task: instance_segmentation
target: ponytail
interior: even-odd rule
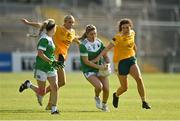
[[[28,37],[34,37],[35,38],[41,36],[41,35],[45,28],[47,32],[48,31],[55,27],[55,20],[53,19],[48,19],[46,20],[42,23],[42,24],[38,34],[39,35],[35,34],[27,34]]]
[[[79,38],[77,39],[81,40],[85,40],[83,39],[87,38],[86,32],[84,32],[84,34]]]
[[[38,37],[39,36],[41,35],[43,31],[46,27],[48,23],[47,19],[46,21],[44,21],[39,31]]]

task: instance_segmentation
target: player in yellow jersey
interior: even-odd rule
[[[64,18],[64,24],[62,25],[57,25],[55,35],[53,36],[53,40],[56,47],[55,51],[55,55],[57,60],[63,62],[65,61],[67,56],[67,52],[71,43],[74,41],[75,42],[78,44],[79,44],[79,42],[77,38],[76,39],[75,30],[73,28],[75,21],[74,17],[71,15],[66,15]],[[66,81],[66,77],[64,68],[57,70],[58,76],[58,87],[61,87],[65,85]],[[31,22],[26,19],[22,19],[22,22],[28,25],[30,25],[39,28],[42,26],[42,23],[35,22]],[[50,109],[51,105],[51,94],[50,97],[49,102],[46,108],[48,110]],[[48,88],[47,86],[46,92],[47,94],[50,90],[50,85]]]
[[[133,25],[131,20],[127,18],[125,18],[121,20],[119,24],[119,32],[114,36],[112,40],[109,44],[101,53],[97,58],[93,60],[95,62],[99,60],[101,56],[102,56],[107,53],[110,49],[114,47],[114,55],[113,62],[118,66],[114,68],[117,68],[118,74],[117,73],[120,82],[120,86],[114,94],[113,92],[113,105],[116,109],[118,106],[119,96],[126,92],[128,88],[128,74],[129,74],[136,80],[137,86],[138,91],[142,101],[142,108],[148,109],[152,109],[151,108],[146,101],[144,84],[143,81],[140,70],[136,62],[136,58],[135,56],[136,50],[136,46],[134,40],[135,36],[135,32],[132,29]]]

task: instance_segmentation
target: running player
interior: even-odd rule
[[[109,59],[107,55],[102,56],[105,57],[96,63],[91,62],[91,60],[95,58],[104,48],[104,46],[100,39],[97,38],[97,31],[95,26],[91,25],[87,25],[86,28],[85,32],[81,38],[80,37],[81,42],[80,47],[80,57],[82,69],[83,73],[85,77],[90,83],[94,88],[95,92],[95,97],[96,107],[101,110],[107,112],[109,111],[107,104],[106,105],[109,95],[109,82],[107,76],[108,75],[101,75],[99,74],[99,70],[105,70],[107,69],[106,65],[109,65]],[[102,100],[101,102],[100,95],[101,91],[103,91]],[[103,62],[104,59],[104,64]]]
[[[142,108],[148,109],[152,109],[151,108],[146,101],[145,90],[143,81],[140,70],[137,64],[135,54],[137,49],[134,41],[135,35],[135,33],[132,28],[133,26],[132,21],[129,19],[125,18],[121,20],[119,24],[119,31],[114,37],[107,47],[103,50],[99,56],[92,61],[95,62],[99,60],[101,56],[107,53],[110,49],[114,47],[114,58],[113,60],[115,64],[118,62],[118,68],[117,66],[118,72],[118,77],[120,82],[120,86],[117,90],[117,91],[113,93],[113,105],[116,109],[118,106],[119,96],[126,92],[128,88],[128,74],[129,74],[136,80],[138,92],[141,98],[142,102]]]
[[[57,73],[55,69],[55,68],[58,69],[60,68],[57,61],[56,62],[54,54],[55,48],[55,46],[53,42],[52,37],[54,34],[56,30],[55,20],[50,19],[46,21],[45,21],[42,26],[40,30],[42,30],[42,32],[45,28],[46,32],[47,33],[41,33],[41,31],[40,31],[39,35],[41,35],[39,40],[38,43],[37,48],[38,52],[36,58],[35,69],[34,76],[37,80],[37,82],[38,86],[32,84],[31,81],[27,80],[20,86],[19,91],[22,92],[26,89],[30,88],[31,89],[36,93],[38,100],[39,104],[42,105],[42,98],[46,92],[46,80],[48,80],[50,84],[52,98],[51,101],[52,102],[51,109],[51,114],[58,114],[59,112],[57,109],[57,99],[58,93],[57,88],[58,90],[57,79]]]
[[[53,40],[56,47],[55,52],[56,59],[61,62],[62,62],[63,64],[67,57],[67,53],[70,45],[72,42],[77,42],[75,43],[79,44],[79,40],[77,38],[75,34],[75,30],[73,28],[75,21],[74,17],[71,15],[66,15],[64,18],[64,24],[62,25],[57,25],[57,27],[54,37],[53,35]],[[64,68],[57,70],[58,76],[58,88],[59,88],[65,85],[66,81],[66,76]],[[39,28],[42,26],[42,23],[35,22],[31,22],[26,19],[22,19],[23,23]],[[49,102],[46,108],[48,110],[49,110],[52,104],[51,103],[51,96],[50,94]],[[50,85],[48,88],[47,86],[46,92],[47,94],[50,90]]]

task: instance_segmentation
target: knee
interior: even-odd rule
[[[142,83],[143,80],[141,79],[143,78],[139,76],[139,77],[136,78],[136,81],[138,85],[142,85],[143,82]]]
[[[137,80],[142,81],[142,77],[140,75],[139,77],[138,75]]]
[[[45,95],[46,91],[46,89],[44,88],[38,88],[37,93],[38,95],[43,96]]]
[[[109,88],[107,87],[103,87],[103,92],[105,93],[109,93]]]
[[[65,81],[61,81],[63,82],[58,82],[58,88],[59,88],[65,85],[66,84]]]
[[[58,86],[59,88],[65,85],[66,83],[66,77],[64,69],[60,70],[62,69],[58,70]]]
[[[94,88],[98,91],[101,91],[103,87],[102,85],[99,85]]]
[[[122,91],[125,92],[129,89],[127,88],[129,87],[125,86],[123,88],[122,86]]]

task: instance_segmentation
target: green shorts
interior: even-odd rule
[[[129,74],[130,68],[130,67],[136,63],[136,59],[133,55],[132,57],[125,59],[119,61],[118,67],[118,71],[119,75],[125,75]]]

